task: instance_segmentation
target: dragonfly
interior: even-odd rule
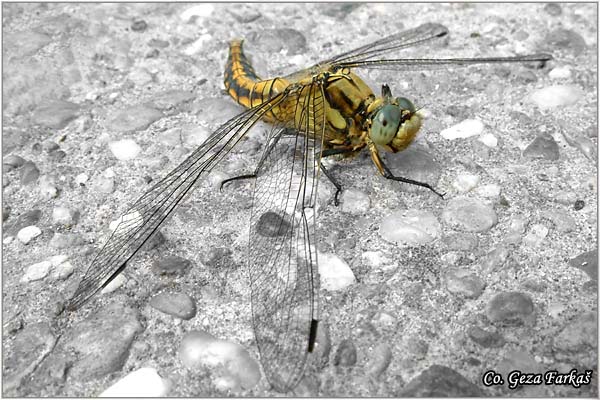
[[[243,51],[242,40],[231,41],[224,76],[225,88],[231,97],[246,109],[222,125],[181,163],[130,206],[105,244],[89,266],[67,306],[67,310],[76,310],[112,281],[201,181],[231,152],[258,121],[271,123],[262,155],[254,172],[225,180],[222,185],[237,179],[254,179],[253,205],[249,225],[249,246],[246,275],[249,282],[253,329],[265,378],[279,393],[293,390],[302,378],[315,350],[319,319],[319,296],[320,284],[316,246],[315,215],[314,210],[319,177],[322,172],[336,186],[335,205],[342,187],[321,162],[324,157],[353,157],[366,148],[376,168],[384,178],[426,188],[438,195],[443,195],[427,183],[395,175],[381,159],[380,151],[399,152],[410,146],[422,124],[422,116],[412,102],[404,97],[394,97],[386,84],[378,97],[354,71],[364,69],[414,70],[478,64],[544,62],[553,59],[548,53],[505,57],[470,58],[433,58],[415,59],[383,57],[413,46],[429,44],[447,37],[448,29],[441,24],[427,23],[345,52],[290,75],[268,79],[259,78]]]

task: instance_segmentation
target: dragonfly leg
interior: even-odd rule
[[[294,134],[289,130],[284,128],[275,132],[272,137],[268,146],[263,153],[254,172],[250,174],[245,174],[226,179],[221,182],[220,187],[220,191],[222,191],[224,185],[233,181],[246,179],[250,179],[257,178],[258,174],[262,167],[268,156],[275,147],[278,142],[282,136],[288,136]]]
[[[321,164],[320,169],[333,185],[335,186],[336,190],[334,198],[334,203],[336,207],[340,204],[339,203],[338,197],[342,190],[342,186],[336,180],[333,176],[330,171]]]
[[[384,178],[427,188],[439,196],[443,199],[445,194],[445,193],[442,194],[435,190],[432,186],[427,183],[422,182],[403,177],[395,176],[385,164],[381,158],[374,143],[370,142],[368,144],[372,159],[379,171],[383,176]]]

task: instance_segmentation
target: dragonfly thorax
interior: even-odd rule
[[[402,97],[393,98],[390,90],[387,85],[383,85],[382,90],[382,97],[378,98],[372,103],[367,111],[368,115],[366,120],[368,133],[370,138],[374,143],[383,147],[388,151],[397,152],[406,148],[414,139],[421,126],[421,117],[416,111],[415,107],[411,101]]]

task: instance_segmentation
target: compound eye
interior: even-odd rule
[[[375,144],[384,145],[390,143],[397,133],[401,119],[401,112],[399,107],[394,105],[389,104],[384,106],[378,111],[373,120],[370,133],[371,138]]]
[[[401,110],[408,110],[411,114],[416,112],[416,109],[414,105],[411,101],[406,98],[403,97],[399,97],[396,99]]]

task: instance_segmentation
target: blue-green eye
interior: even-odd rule
[[[385,145],[391,142],[391,140],[396,136],[401,119],[400,107],[389,104],[382,107],[377,113],[373,119],[370,135],[374,143],[381,145]]]
[[[416,109],[414,105],[411,101],[406,98],[400,97],[397,98],[398,106],[403,110],[407,110],[411,113],[415,113]]]

